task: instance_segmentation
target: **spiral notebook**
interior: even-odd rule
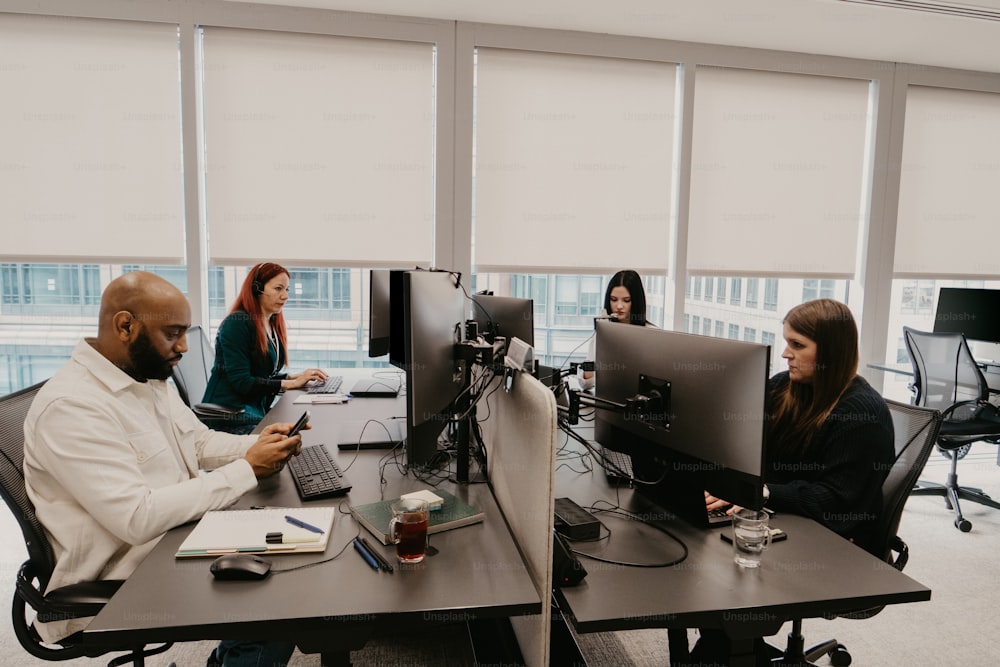
[[[206,512],[175,553],[176,558],[193,557],[211,557],[228,553],[264,553],[269,554],[321,552],[325,551],[335,518],[336,507],[299,507],[295,508],[274,508],[239,510],[222,510]]]

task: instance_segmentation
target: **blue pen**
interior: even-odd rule
[[[321,534],[325,532],[321,529],[305,522],[288,515],[283,516],[287,522],[302,528],[313,532]]]
[[[353,542],[354,548],[373,569],[377,571],[380,569],[380,565],[376,560],[364,547],[356,537]]]

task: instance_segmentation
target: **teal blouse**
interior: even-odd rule
[[[244,311],[237,311],[228,315],[222,322],[217,334],[215,346],[215,362],[202,401],[227,406],[242,406],[245,412],[235,427],[239,428],[258,423],[269,410],[276,396],[281,390],[281,382],[288,374],[277,372],[286,365],[286,351],[273,341],[269,342],[267,355],[262,355],[257,345],[255,325],[249,314]],[[224,424],[213,424],[217,429],[232,430]]]

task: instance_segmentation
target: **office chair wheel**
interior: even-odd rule
[[[954,522],[955,527],[959,529],[961,532],[966,533],[971,531],[972,526],[971,522],[963,518],[960,519],[956,518]]]
[[[833,667],[848,667],[852,662],[852,657],[845,646],[842,644],[838,644],[834,650],[829,654],[830,662]]]

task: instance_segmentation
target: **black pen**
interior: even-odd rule
[[[363,536],[360,540],[362,544],[375,558],[380,564],[382,570],[392,573],[394,571],[392,565],[376,550],[372,546]]]
[[[378,571],[380,570],[380,566],[375,556],[368,551],[356,537],[353,543],[355,549],[359,554],[374,570]]]

